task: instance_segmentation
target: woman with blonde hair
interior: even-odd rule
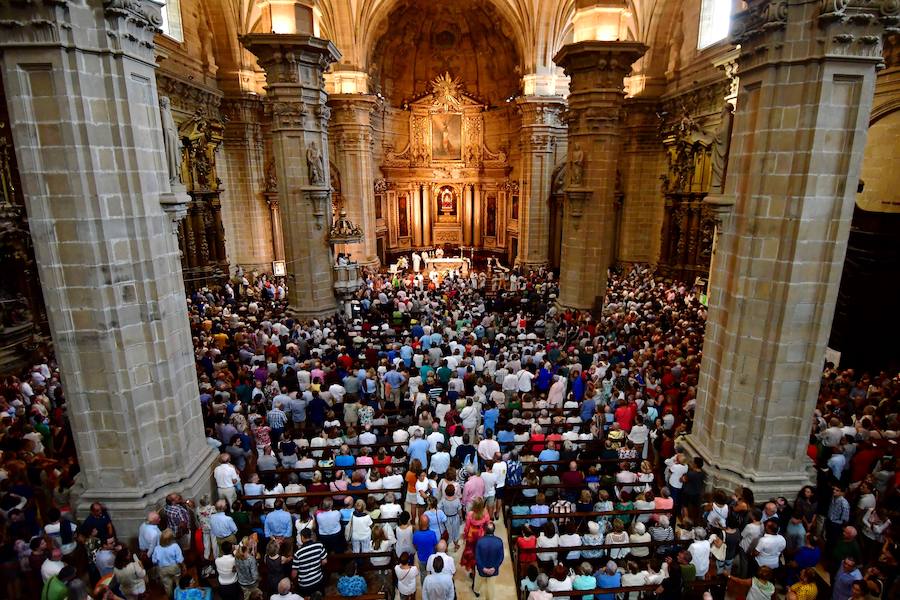
[[[171,596],[176,583],[181,574],[184,560],[180,547],[175,542],[175,534],[172,530],[167,528],[160,535],[159,542],[152,555],[152,561],[158,568],[158,575],[161,583],[166,591],[167,596]]]
[[[484,529],[491,518],[485,506],[485,500],[481,497],[476,497],[472,502],[472,507],[466,517],[465,526],[465,547],[461,559],[461,563],[467,570],[472,571],[475,566],[475,546],[478,540],[484,536]]]
[[[361,499],[357,499],[354,505],[354,510],[346,527],[349,528],[349,536],[352,546],[352,552],[357,553],[370,552],[372,547],[372,531],[373,519],[366,510],[366,505],[365,501]]]
[[[371,539],[372,551],[377,553],[384,552],[390,552],[393,548],[395,541],[394,535],[391,527],[385,527],[380,524],[375,524],[372,529],[372,535]],[[386,556],[384,557],[373,557],[370,559],[371,565],[375,568],[381,583],[375,589],[389,590],[391,583],[390,570],[389,570],[392,557]]]

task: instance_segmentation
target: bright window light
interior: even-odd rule
[[[163,34],[180,43],[183,42],[183,33],[180,6],[180,0],[165,0],[165,4],[162,8],[161,14],[162,18],[162,25],[161,27]]]
[[[698,44],[698,49],[704,49],[726,38],[729,32],[731,12],[733,0],[702,0]]]

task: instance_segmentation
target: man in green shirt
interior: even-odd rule
[[[51,577],[44,585],[41,596],[41,600],[68,600],[69,594],[68,582],[75,578],[75,571],[73,567],[66,565],[58,574]]]

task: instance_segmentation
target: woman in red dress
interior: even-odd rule
[[[465,546],[461,560],[461,565],[471,572],[475,566],[475,546],[477,542],[484,534],[484,528],[491,519],[489,514],[485,507],[484,498],[478,497],[472,501],[472,508],[466,516],[464,537],[465,535]]]

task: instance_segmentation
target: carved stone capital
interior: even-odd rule
[[[522,127],[545,126],[563,128],[564,124],[562,118],[566,108],[565,100],[561,97],[531,96],[522,96],[516,99],[517,110],[522,118]]]
[[[788,14],[787,0],[747,0],[747,9],[735,15],[732,20],[731,34],[732,42],[736,44],[743,44],[757,37],[765,34],[773,30],[782,30],[786,27]]]
[[[882,37],[887,34],[900,32],[900,0],[821,0],[820,12],[818,16],[819,27],[825,31],[825,54],[837,57],[867,58],[882,63]]]
[[[641,43],[625,41],[598,41],[590,40],[565,45],[553,58],[554,62],[563,68],[566,75],[570,77],[570,98],[574,94],[596,91],[624,90],[624,79],[631,71],[633,63],[643,56],[649,47]]]
[[[331,41],[308,35],[294,34],[249,34],[239,37],[242,44],[258,58],[259,65],[266,71],[267,81],[270,86],[274,84],[298,84],[318,90],[323,89],[323,72],[330,64],[339,60],[342,55]]]

